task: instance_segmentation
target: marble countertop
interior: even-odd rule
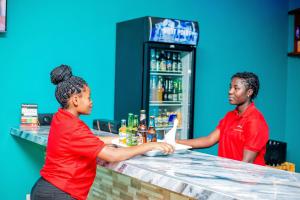
[[[38,127],[32,127],[34,128],[29,127],[25,127],[11,128],[10,133],[10,134],[24,139],[40,145],[45,146],[47,145],[48,137],[50,126],[42,126]],[[114,134],[107,132],[91,129],[94,134],[100,136],[113,136],[116,134]]]
[[[182,194],[199,199],[206,199],[210,200],[223,199],[280,199],[285,200],[300,199],[300,174],[241,162],[193,151],[186,151],[188,153],[154,157],[139,156],[122,162],[105,164],[104,167],[111,169],[115,171],[138,179]],[[31,141],[46,146],[49,127],[41,127],[37,130],[30,130],[15,128],[11,128],[11,134]],[[95,133],[99,135],[106,135],[110,133],[96,131]]]
[[[287,200],[296,199],[300,199],[300,174],[275,169],[241,162],[192,151],[185,154],[175,154],[167,156],[151,157],[139,156],[129,160],[113,164],[107,164],[106,167],[141,180],[160,186],[197,199],[282,199]]]

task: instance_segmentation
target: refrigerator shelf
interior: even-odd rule
[[[155,127],[156,131],[166,130],[170,130],[173,126],[168,126],[170,127]],[[182,128],[181,127],[177,127],[177,130],[181,130]]]
[[[153,75],[159,76],[157,75],[162,76],[183,76],[183,74],[182,73],[174,72],[168,72],[154,71],[150,71],[150,75],[154,76]]]
[[[162,101],[164,102],[160,101],[150,101],[149,104],[151,106],[181,106],[183,105],[182,102],[178,101]]]

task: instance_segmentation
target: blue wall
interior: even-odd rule
[[[196,137],[206,135],[215,128],[218,122],[229,109],[234,109],[227,103],[227,92],[230,76],[237,71],[252,71],[258,74],[261,79],[261,90],[256,103],[263,113],[270,127],[271,138],[283,140],[285,131],[296,132],[285,128],[286,120],[286,101],[292,101],[297,106],[297,101],[292,97],[294,88],[292,84],[297,80],[292,69],[299,73],[294,62],[289,60],[289,66],[286,54],[287,49],[288,23],[287,17],[288,3],[284,0],[254,0],[248,1],[230,0],[226,1],[220,0],[209,1],[205,0],[157,0],[147,1],[129,0],[125,1],[117,0],[104,2],[93,0],[80,1],[68,0],[37,1],[33,0],[15,0],[8,2],[8,30],[6,34],[0,34],[0,54],[1,93],[0,103],[2,107],[0,118],[1,187],[0,191],[1,199],[25,199],[25,193],[29,193],[32,185],[39,175],[39,170],[42,166],[43,160],[42,148],[9,135],[10,127],[18,125],[20,116],[20,104],[26,102],[39,103],[39,112],[56,112],[58,105],[54,97],[54,86],[50,84],[49,75],[52,68],[63,63],[71,65],[75,74],[84,77],[91,87],[94,106],[92,114],[82,118],[90,125],[93,118],[113,118],[114,78],[115,34],[115,22],[148,15],[193,20],[199,21],[201,31],[197,59],[195,118],[195,131]],[[215,154],[216,147],[202,151]],[[290,158],[296,159],[295,151],[290,151]],[[287,120],[291,120],[297,113],[288,114]],[[295,141],[292,136],[288,140]],[[294,78],[287,81],[287,77]],[[287,65],[289,70],[287,75]]]
[[[299,129],[298,124],[300,120],[300,78],[299,80],[300,74],[300,57],[288,57],[287,76],[287,90],[286,118],[285,141],[288,143],[287,148],[287,160],[296,164],[296,169],[299,173],[300,169],[300,156],[296,153],[299,152],[300,138],[300,133]],[[300,8],[300,0],[289,0],[289,10],[292,10],[296,8]],[[289,51],[293,51],[293,29],[289,29],[289,42],[288,40],[289,48],[288,46]],[[291,15],[289,18],[290,27],[293,27],[293,23],[294,21]]]

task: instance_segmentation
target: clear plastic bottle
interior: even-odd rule
[[[119,129],[119,143],[122,144],[126,144],[126,133],[127,129],[126,124],[126,119],[122,119],[121,122],[121,127]]]

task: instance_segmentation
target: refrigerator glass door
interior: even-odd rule
[[[173,127],[174,119],[178,118],[178,123],[176,135],[176,139],[187,139],[189,135],[191,106],[192,84],[193,52],[155,48],[150,48],[150,67],[149,102],[149,113],[148,120],[151,116],[155,116],[155,126],[157,134],[157,139],[163,139],[165,134]]]

